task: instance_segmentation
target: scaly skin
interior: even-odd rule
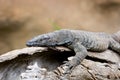
[[[113,39],[120,43],[120,31],[116,32],[118,33],[115,33],[112,35]]]
[[[68,66],[68,71],[73,68],[80,64],[82,60],[86,57],[88,53],[87,51],[104,51],[108,49],[109,47],[112,50],[118,52],[116,53],[120,53],[120,45],[118,41],[117,43],[118,39],[118,37],[116,41],[115,38],[116,34],[110,35],[106,33],[100,33],[102,32],[95,33],[97,32],[91,32],[78,30],[74,30],[62,29],[64,30],[60,30],[53,32],[41,35],[38,36],[29,41],[28,41],[26,45],[30,47],[32,46],[33,47],[43,47],[41,46],[47,47],[64,46],[71,49],[72,50],[74,50],[76,54],[75,55],[72,60],[71,60],[64,64],[64,66]]]

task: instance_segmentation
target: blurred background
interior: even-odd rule
[[[2,54],[5,52],[15,49],[26,47],[25,45],[26,41],[39,34],[45,33],[59,29],[67,28],[68,29],[88,30],[89,31],[101,32],[113,33],[118,31],[119,29],[120,31],[120,0],[0,0],[0,54]]]

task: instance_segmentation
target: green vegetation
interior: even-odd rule
[[[60,30],[61,28],[62,27],[55,22],[51,20],[48,21],[51,23],[51,24],[54,30]]]

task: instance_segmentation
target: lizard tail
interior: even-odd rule
[[[117,32],[113,34],[112,35],[113,39],[119,43],[120,43],[120,31]]]

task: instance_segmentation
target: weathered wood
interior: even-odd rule
[[[89,54],[87,58],[78,66],[72,70],[72,72],[64,78],[62,72],[64,72],[64,69],[63,69],[59,66],[63,64],[63,61],[66,61],[68,57],[73,56],[74,54],[74,52],[66,48],[61,47],[53,48],[55,49],[50,49],[46,47],[32,47],[30,48],[25,48],[11,51],[0,56],[0,80],[60,80],[60,78],[64,80],[67,78],[66,80],[119,80],[120,78],[120,56],[116,53],[110,50],[108,50],[104,52],[99,53],[93,52],[89,52]]]

